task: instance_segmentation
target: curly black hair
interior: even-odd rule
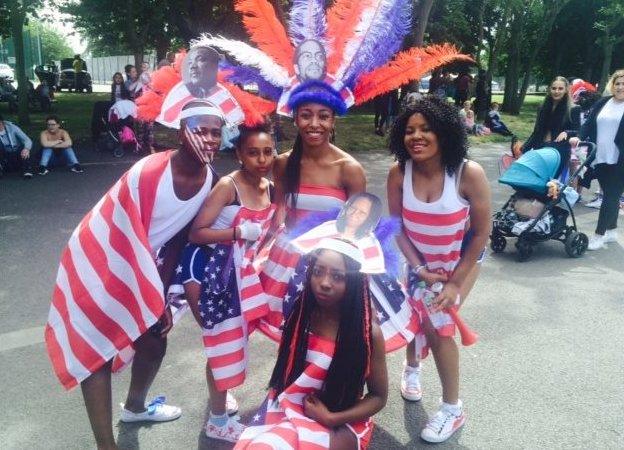
[[[411,158],[405,146],[404,139],[408,121],[414,114],[419,113],[423,115],[437,138],[442,154],[442,162],[448,174],[452,175],[459,167],[467,154],[468,148],[467,134],[459,116],[458,109],[446,101],[435,97],[426,97],[416,102],[405,110],[396,120],[392,129],[389,140],[389,149],[399,163],[401,170],[405,171],[405,163]]]
[[[238,126],[239,136],[236,138],[235,143],[236,147],[240,149],[245,142],[250,136],[261,133],[265,133],[269,135],[273,138],[273,133],[274,131],[272,123],[267,117],[264,122],[253,126],[241,125]]]

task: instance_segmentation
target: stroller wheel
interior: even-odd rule
[[[113,156],[117,158],[120,158],[124,156],[125,152],[123,146],[119,145],[115,147],[115,148],[113,151]]]
[[[506,247],[507,243],[505,237],[500,234],[495,232],[490,237],[490,246],[491,248],[494,253],[500,253],[504,251]]]
[[[517,258],[519,262],[523,262],[529,259],[534,251],[533,246],[529,242],[519,239],[515,244],[517,251]]]
[[[588,245],[588,238],[586,234],[573,231],[567,235],[565,242],[565,250],[568,255],[573,258],[577,258],[583,255],[587,249]]]

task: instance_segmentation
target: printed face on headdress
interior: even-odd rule
[[[313,80],[324,80],[326,73],[326,68],[327,64],[325,51],[321,43],[313,39],[309,39],[302,42],[297,48],[295,54],[295,69],[300,81]]]
[[[209,47],[194,47],[189,51],[184,60],[182,74],[184,82],[189,92],[194,96],[199,98],[203,98],[207,97],[211,89],[216,85],[219,59],[218,53],[213,49]]]
[[[337,229],[344,238],[354,240],[360,239],[372,233],[379,222],[381,215],[381,200],[375,195],[368,193],[360,193],[354,195],[348,199],[338,216],[336,223]]]

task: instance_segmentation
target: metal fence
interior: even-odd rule
[[[88,70],[91,75],[93,84],[110,84],[112,81],[112,77],[115,72],[119,72],[124,73],[124,66],[130,64],[134,65],[134,55],[115,55],[117,56],[99,57],[84,57]],[[149,63],[152,69],[156,67],[155,55],[144,55],[144,61]],[[60,62],[56,60],[56,64],[60,67]]]

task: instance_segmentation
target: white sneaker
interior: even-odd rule
[[[605,242],[605,236],[594,234],[594,235],[590,240],[588,244],[587,250],[597,250],[602,248],[606,248]]]
[[[591,208],[600,209],[602,202],[602,196],[599,196],[594,199],[586,203],[585,202],[585,206]]]
[[[400,388],[402,397],[406,400],[411,401],[420,401],[422,398],[422,390],[420,381],[421,365],[415,368],[410,366],[409,367],[405,361],[401,379],[401,386]]]
[[[239,410],[239,406],[237,401],[235,397],[231,394],[229,390],[227,391],[226,400],[226,411],[229,416],[232,416],[238,413]]]
[[[459,413],[450,410],[447,406],[443,404],[435,415],[429,419],[427,424],[421,433],[421,438],[427,442],[436,443],[444,442],[454,434],[459,428],[463,426],[466,420],[461,401],[459,401]]]
[[[123,422],[136,422],[143,421],[164,422],[174,420],[180,417],[182,413],[181,408],[176,406],[166,405],[164,396],[159,396],[146,405],[146,410],[139,413],[135,413],[124,408],[124,403],[120,404],[122,410],[120,420]]]
[[[238,441],[245,428],[239,421],[231,417],[228,417],[228,421],[221,427],[215,425],[208,420],[205,427],[205,433],[207,437],[234,443]]]
[[[603,239],[604,243],[615,242],[619,241],[618,240],[618,235],[616,229],[611,229],[613,230],[607,230],[605,234]]]

